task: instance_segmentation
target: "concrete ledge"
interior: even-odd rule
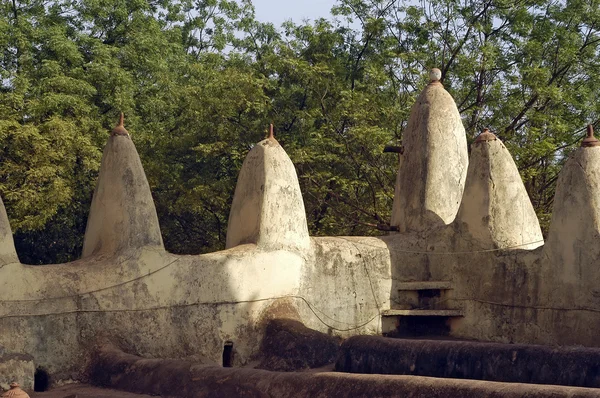
[[[458,341],[414,340],[397,339],[374,336],[356,336],[348,339],[341,345],[341,354],[336,364],[336,370],[346,372],[428,376],[448,378],[469,379],[509,382],[547,384],[587,387],[600,387],[600,349],[579,347],[551,347],[535,345],[520,345]],[[600,390],[596,391],[600,397]]]
[[[124,353],[110,346],[104,346],[97,353],[90,367],[92,381],[100,385],[127,391],[157,395],[187,398],[212,397],[272,397],[276,398],[307,397],[313,398],[336,397],[401,397],[406,398],[425,397],[432,398],[461,397],[465,398],[474,397],[600,397],[600,390],[555,386],[547,386],[486,382],[481,381],[442,379],[408,376],[358,375],[339,373],[311,373],[295,372],[289,373],[240,368],[223,368],[211,366],[199,366],[181,361],[151,359],[145,359]]]

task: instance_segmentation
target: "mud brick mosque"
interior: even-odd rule
[[[240,171],[229,219],[226,250],[202,255],[175,255],[165,251],[151,191],[134,145],[122,121],[112,132],[104,150],[100,172],[89,215],[81,259],[67,264],[32,266],[20,263],[4,207],[0,205],[0,387],[7,389],[14,380],[27,390],[33,390],[34,374],[45,376],[51,385],[79,381],[146,394],[188,397],[368,397],[372,396],[441,397],[600,396],[600,143],[591,129],[563,167],[558,180],[550,229],[544,241],[534,209],[509,151],[489,130],[479,134],[468,153],[466,134],[454,100],[440,82],[439,70],[432,70],[429,82],[414,104],[402,143],[391,221],[395,231],[384,237],[309,237],[303,200],[294,166],[273,134],[250,150]],[[330,365],[328,371],[305,371]]]

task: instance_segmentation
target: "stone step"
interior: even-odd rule
[[[381,315],[384,317],[395,317],[399,316],[422,317],[463,317],[465,313],[461,310],[456,309],[434,310],[421,310],[399,309],[390,309],[382,311]]]
[[[409,291],[432,290],[449,290],[453,289],[451,281],[411,281],[409,282],[400,282],[396,284],[397,291]]]

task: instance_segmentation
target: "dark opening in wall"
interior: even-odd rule
[[[429,289],[423,290],[418,291],[418,304],[419,308],[434,308],[436,302],[440,300],[441,292],[439,289]]]
[[[223,354],[222,359],[223,367],[232,367],[234,354],[233,349],[233,342],[229,341],[226,341],[224,345]]]
[[[50,382],[50,378],[48,373],[47,372],[47,371],[42,368],[37,368],[34,375],[34,391],[37,392],[43,392],[48,390]]]
[[[439,336],[448,336],[449,334],[450,328],[448,324],[448,317],[436,316],[426,317],[418,316],[416,317],[403,317],[399,323],[395,337],[406,337],[411,338],[422,337],[420,338]]]

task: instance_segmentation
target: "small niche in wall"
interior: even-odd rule
[[[50,382],[50,377],[46,370],[40,367],[38,367],[35,372],[34,377],[34,392],[43,392],[48,390]]]
[[[233,346],[233,342],[229,341],[224,342],[224,346],[222,358],[223,367],[232,367],[233,365],[233,359],[234,355]]]

